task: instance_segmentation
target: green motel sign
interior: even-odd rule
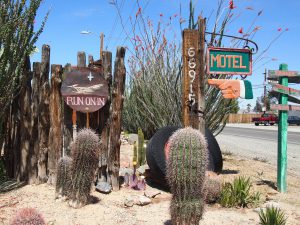
[[[207,47],[207,74],[216,74],[239,75],[252,75],[252,52],[248,49],[241,49],[223,48]]]

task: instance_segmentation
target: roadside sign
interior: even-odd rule
[[[285,105],[279,104],[275,105],[277,104],[273,104],[270,106],[271,110],[289,111],[300,111],[300,106],[294,105]]]
[[[272,91],[274,91],[284,94],[292,95],[296,96],[300,96],[300,90],[295,89],[291,88],[278,84],[272,84]]]
[[[69,106],[76,111],[79,111],[85,113],[90,112],[94,112],[98,110],[104,106],[107,100],[108,96],[108,86],[106,80],[102,77],[101,72],[102,70],[95,68],[81,68],[73,67],[70,72],[65,73],[65,77],[61,88],[61,92],[65,102]]]
[[[252,75],[252,52],[248,49],[239,49],[227,48],[223,48],[207,47],[207,74],[216,74],[239,75]]]
[[[275,70],[269,70],[268,72],[268,76],[269,78],[282,77],[300,77],[300,71],[291,71]]]

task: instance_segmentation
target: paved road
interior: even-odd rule
[[[226,127],[221,134],[217,135],[217,139],[221,147],[222,151],[228,151],[238,155],[250,158],[258,157],[266,160],[275,166],[277,163],[277,130],[268,130],[262,127],[250,128],[230,127]],[[288,131],[288,168],[298,175],[300,175],[300,132],[294,132]]]

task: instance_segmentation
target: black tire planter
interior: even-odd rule
[[[166,173],[166,161],[165,152],[164,148],[169,138],[174,132],[181,127],[175,126],[168,126],[158,130],[150,140],[147,146],[146,156],[148,165],[152,174],[161,177],[161,176],[165,177]],[[219,146],[215,138],[209,129],[205,128],[205,136],[207,140],[208,146],[209,157],[208,158],[208,170],[213,172],[220,173],[222,170],[223,165],[223,161],[221,151]]]

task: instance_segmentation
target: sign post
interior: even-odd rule
[[[287,141],[288,115],[288,111],[284,110],[280,110],[279,113],[278,134],[278,152],[277,173],[277,184],[279,192],[286,192],[286,184],[287,162]],[[287,105],[288,101],[288,95],[286,94],[280,94],[279,100],[279,104],[284,105],[282,106]],[[280,77],[279,80],[279,84],[283,86],[288,86],[288,77]],[[287,71],[288,69],[288,65],[286,64],[281,64],[279,68],[280,71]]]

